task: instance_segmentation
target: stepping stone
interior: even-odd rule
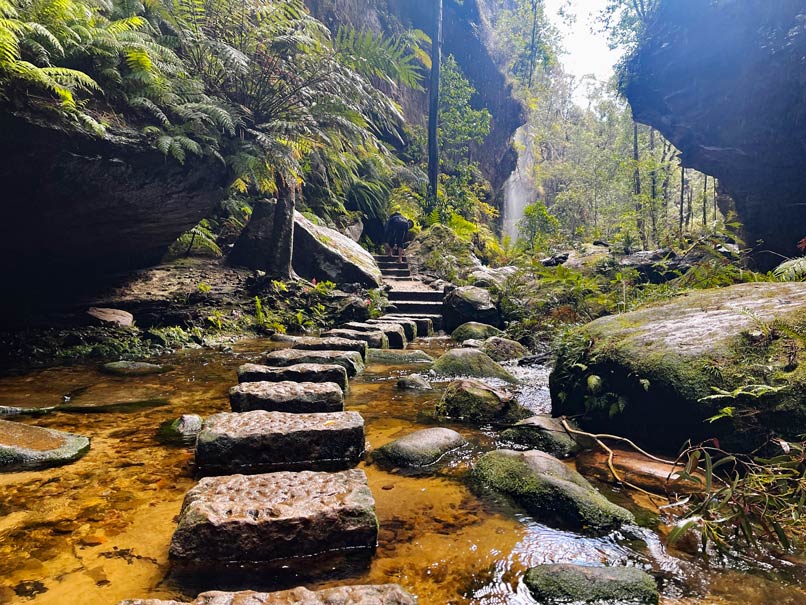
[[[118,605],[323,605],[417,605],[417,600],[397,584],[386,584],[382,585],[360,585],[335,587],[312,591],[303,587],[269,593],[262,593],[247,591],[233,593],[217,591],[202,593],[192,603],[180,603],[175,601],[147,600],[124,600]]]
[[[389,319],[385,320],[377,319],[368,319],[365,323],[372,325],[382,325],[386,324],[399,325],[404,328],[404,333],[408,341],[411,341],[415,339],[417,335],[417,325],[413,320],[400,318],[393,319],[395,320]]]
[[[281,368],[255,364],[245,364],[239,367],[237,372],[239,383],[260,382],[280,382],[287,381],[304,383],[309,382],[317,383],[334,382],[346,391],[348,387],[348,378],[346,369],[340,365],[329,364],[301,363]]]
[[[90,441],[87,437],[45,428],[0,419],[0,472],[23,471],[39,469],[71,463],[82,457],[90,449]]]
[[[374,501],[364,472],[358,468],[336,473],[309,472],[281,472],[248,476],[240,475],[204,478],[185,496],[177,529],[172,538],[169,554],[176,563],[215,569],[227,564],[285,563],[302,557],[323,556],[336,551],[362,551],[371,553],[377,545],[378,527]]]
[[[343,412],[344,402],[343,390],[337,383],[329,382],[320,383],[283,381],[279,382],[262,381],[264,382],[247,382],[231,388],[229,392],[230,403],[233,412],[245,412],[260,410],[293,413]]]
[[[294,414],[258,410],[244,413],[224,413],[213,415],[206,420],[196,442],[196,463],[202,475],[242,473],[248,474],[281,470],[339,470],[349,468],[358,463],[365,449],[364,422],[360,414],[353,412],[342,412],[311,414]]]
[[[357,330],[353,330],[341,328],[332,329],[322,333],[323,336],[330,337],[336,337],[361,341],[366,342],[369,348],[373,348],[384,349],[389,348],[389,341],[385,334],[381,331],[362,332]]]
[[[379,318],[382,321],[386,321],[394,323],[401,320],[414,321],[417,329],[417,336],[422,337],[428,337],[434,335],[434,323],[430,318],[424,317],[405,317],[383,316]]]
[[[265,361],[268,366],[285,367],[300,364],[327,364],[340,365],[346,369],[348,376],[353,377],[364,370],[364,362],[360,354],[353,351],[308,351],[293,349],[283,349],[266,354]]]
[[[373,324],[358,322],[348,322],[341,327],[362,332],[374,332],[379,330],[383,332],[388,339],[390,348],[395,349],[402,349],[406,347],[407,341],[403,327],[398,324],[385,323]]]
[[[315,351],[355,351],[362,355],[362,359],[366,360],[368,346],[366,342],[358,340],[331,336],[322,338],[312,337],[289,337],[284,335],[281,341],[290,343],[292,349]]]

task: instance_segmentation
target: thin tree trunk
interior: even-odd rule
[[[717,185],[717,181],[715,177],[713,180],[713,202],[714,224],[715,228],[718,220],[718,202]]]
[[[528,85],[530,89],[532,86],[535,68],[537,48],[536,49],[537,37],[538,0],[532,0],[532,5],[533,19],[531,37],[530,61]]]
[[[634,121],[633,158],[635,166],[634,177],[634,203],[637,216],[636,221],[637,227],[642,244],[643,249],[647,249],[647,245],[643,212],[643,205],[641,199],[641,186],[639,162],[638,131],[638,123]]]
[[[685,167],[681,166],[681,183],[680,196],[679,219],[679,237],[682,242],[683,235],[684,213],[685,197],[685,182],[686,184],[685,174],[686,170]]]
[[[267,274],[285,279],[290,279],[294,276],[292,266],[294,222],[296,191],[295,185],[288,184],[283,178],[277,178],[277,185],[278,191],[274,214],[274,223],[275,245],[269,257],[269,262],[266,270]]]
[[[436,18],[434,35],[432,39],[432,62],[429,103],[428,146],[428,174],[429,180],[427,200],[427,210],[431,211],[436,207],[439,175],[440,168],[439,163],[439,147],[438,134],[440,91],[440,78],[442,51],[443,23],[443,0],[436,0]]]
[[[650,174],[651,186],[651,192],[650,215],[652,227],[652,238],[654,243],[658,243],[657,215],[657,168],[655,162],[655,132],[654,128],[650,128],[650,155],[652,162],[652,169]]]
[[[686,230],[690,232],[691,230],[693,215],[693,183],[691,183],[688,188],[686,218]]]
[[[707,206],[708,208],[707,199],[707,194],[708,176],[704,174],[703,197],[703,207],[702,222],[703,230],[705,230],[707,223]]]

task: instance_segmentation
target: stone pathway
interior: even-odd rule
[[[389,299],[396,309],[381,319],[392,319],[407,318],[415,320],[430,320],[434,330],[442,330],[442,309],[443,293],[433,289],[412,275],[407,261],[404,256],[403,262],[399,262],[397,257],[376,255],[375,259],[381,269],[384,281],[392,287],[389,293]],[[430,336],[428,322],[422,321],[417,323],[419,336]]]

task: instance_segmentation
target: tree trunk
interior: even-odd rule
[[[638,129],[638,123],[634,121],[633,156],[635,169],[634,174],[634,201],[637,218],[636,223],[643,249],[647,249],[647,244],[644,221],[643,210],[643,206],[641,198],[641,186],[639,162]]]
[[[650,155],[652,162],[652,169],[650,174],[651,186],[650,216],[652,227],[652,236],[653,242],[658,243],[657,214],[657,166],[655,162],[655,129],[650,127]]]
[[[707,194],[708,186],[708,176],[704,174],[703,197],[703,209],[702,222],[703,230],[705,230],[707,223],[707,216],[708,198]]]
[[[679,237],[682,242],[683,235],[684,213],[685,199],[685,188],[686,180],[685,176],[686,170],[684,166],[681,166],[681,180],[680,195],[679,218]]]
[[[531,37],[530,62],[528,84],[529,88],[531,89],[533,83],[533,79],[535,68],[537,49],[537,25],[538,9],[539,5],[537,0],[532,0],[532,7],[533,19]]]
[[[436,14],[435,29],[432,41],[432,63],[429,102],[428,145],[428,176],[429,180],[426,211],[430,212],[436,207],[440,166],[439,165],[439,147],[438,134],[440,91],[440,78],[442,51],[443,23],[443,0],[436,0]]]
[[[289,184],[279,177],[277,181],[278,193],[274,216],[274,239],[275,245],[271,253],[269,265],[266,269],[267,274],[285,279],[289,279],[294,276],[292,265],[294,221],[296,190],[295,186]]]

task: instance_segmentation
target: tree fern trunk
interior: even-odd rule
[[[440,95],[440,77],[443,29],[443,0],[436,0],[436,15],[434,35],[432,41],[432,63],[430,88],[428,136],[428,174],[429,180],[427,200],[427,210],[431,211],[436,207],[439,171],[439,155],[438,126]]]

